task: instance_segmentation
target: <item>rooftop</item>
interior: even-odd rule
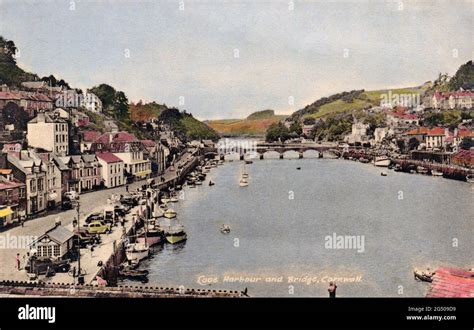
[[[107,163],[123,162],[122,161],[119,157],[116,156],[112,153],[98,153],[96,154],[97,158],[104,160]]]
[[[426,296],[428,297],[439,298],[453,297],[460,298],[474,298],[474,272],[456,268],[443,267],[436,270],[431,286]]]

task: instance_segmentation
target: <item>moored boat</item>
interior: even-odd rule
[[[419,166],[416,168],[416,172],[420,174],[426,174],[428,173],[428,169],[424,168],[426,167]]]
[[[168,243],[173,244],[175,244],[186,240],[187,239],[187,235],[184,229],[184,226],[180,225],[177,225],[169,227],[168,228],[164,230],[166,239]]]
[[[163,216],[169,219],[175,218],[177,214],[177,212],[170,208],[169,208],[164,212]]]
[[[435,170],[432,170],[431,173],[432,176],[443,176],[443,172]]]
[[[466,181],[470,183],[474,183],[474,174],[468,174],[466,177]]]
[[[374,158],[374,165],[380,167],[388,167],[390,164],[391,160],[386,156],[379,156]]]
[[[149,246],[151,246],[163,243],[164,235],[164,233],[162,229],[154,227],[155,228],[150,229],[145,233],[144,231],[139,234],[136,239],[137,243],[146,244]]]
[[[139,261],[148,257],[149,253],[149,247],[146,245],[142,243],[133,243],[128,245],[125,251],[127,259],[130,260],[135,260]]]

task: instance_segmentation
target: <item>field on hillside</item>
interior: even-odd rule
[[[273,118],[267,119],[259,119],[253,120],[243,119],[233,119],[215,120],[207,121],[207,124],[221,135],[230,136],[239,136],[243,135],[248,136],[261,136],[265,135],[267,128],[272,124],[284,119],[287,116],[274,116]]]
[[[305,115],[305,117],[314,118],[320,118],[329,115],[329,114],[342,113],[355,110],[360,110],[370,106],[375,106],[380,105],[381,99],[382,94],[387,94],[387,98],[390,90],[392,95],[399,94],[414,94],[418,93],[422,94],[424,91],[424,89],[416,87],[414,88],[409,88],[391,89],[370,91],[366,91],[361,94],[359,98],[356,99],[351,102],[346,102],[340,99],[324,105],[320,107],[318,111],[314,113]]]

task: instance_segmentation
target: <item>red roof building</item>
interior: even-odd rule
[[[98,158],[106,162],[107,163],[111,163],[122,162],[122,160],[118,157],[113,154],[114,153],[109,153],[105,152],[107,153],[96,153],[97,158]]]
[[[474,272],[462,270],[463,269],[442,267],[436,270],[429,290],[426,297],[437,298],[474,298]]]

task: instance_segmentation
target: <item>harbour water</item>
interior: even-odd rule
[[[214,289],[248,290],[250,296],[275,296],[279,297],[306,296],[326,297],[329,280],[335,280],[338,286],[338,296],[353,297],[401,297],[424,296],[429,285],[414,280],[413,268],[448,266],[467,268],[474,267],[474,226],[473,189],[471,184],[441,178],[389,171],[386,177],[380,175],[381,169],[365,164],[350,161],[325,159],[268,159],[255,161],[246,167],[250,177],[248,187],[238,187],[241,162],[235,161],[212,169],[204,185],[184,190],[184,199],[172,206],[178,213],[178,219],[186,228],[189,237],[185,243],[154,248],[154,255],[143,263],[143,268],[150,270],[149,285]],[[352,235],[357,246],[330,244],[332,239]],[[218,229],[223,223],[231,225],[231,232],[226,236]],[[217,184],[211,187],[207,185],[209,177]]]

